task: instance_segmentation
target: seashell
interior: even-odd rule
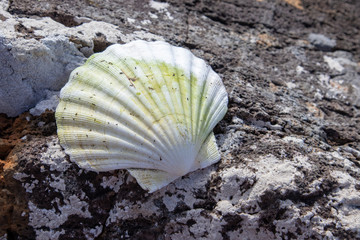
[[[220,160],[220,156],[212,130],[226,113],[228,100],[227,93],[219,76],[202,60],[196,57],[188,50],[162,42],[147,42],[139,40],[123,45],[116,44],[107,48],[104,52],[92,55],[83,66],[77,68],[71,73],[69,81],[61,91],[59,104],[56,111],[56,117],[59,139],[66,152],[80,167],[95,171],[106,171],[118,169],[127,169],[143,189],[153,192],[165,186],[174,180],[197,169],[206,167]]]

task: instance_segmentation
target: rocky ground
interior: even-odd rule
[[[147,1],[53,0],[0,0],[0,239],[360,239],[360,14],[360,2],[355,0],[228,0],[224,1],[188,0]],[[125,43],[135,39],[161,40],[190,49],[196,55],[204,59],[221,75],[229,95],[229,111],[215,130],[222,157],[220,163],[189,174],[152,194],[147,194],[125,170],[97,174],[80,169],[66,156],[58,142],[54,113],[58,98],[58,92],[67,80],[69,73],[93,53],[101,51],[113,43]]]

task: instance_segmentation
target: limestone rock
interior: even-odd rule
[[[0,113],[5,113],[10,117],[14,117],[33,107],[40,101],[45,99],[47,91],[59,91],[62,87],[67,82],[70,72],[75,68],[83,63],[85,59],[95,52],[103,51],[109,45],[120,41],[127,42],[137,38],[162,40],[162,38],[149,33],[139,31],[135,34],[124,35],[119,28],[111,24],[92,20],[84,17],[76,19],[78,27],[68,27],[55,21],[48,17],[40,18],[15,17],[5,10],[7,9],[6,1],[2,1],[0,13],[3,18],[0,23],[0,60],[1,64],[0,71]]]
[[[34,115],[35,116],[39,116],[47,110],[51,110],[51,111],[55,112],[57,106],[59,102],[59,91],[45,91],[46,93],[46,98],[43,100],[37,103],[37,105],[33,108],[29,110],[30,114]]]
[[[0,112],[5,113],[9,116],[16,116],[33,106],[41,99],[45,96],[45,90],[58,90],[66,83],[69,73],[76,67],[83,62],[84,59],[82,55],[69,40],[61,36],[49,36],[38,41],[34,39],[9,39],[0,35],[0,62],[2,62],[0,73],[0,82],[1,86],[0,93]]]
[[[310,42],[310,43],[320,50],[325,51],[331,51],[336,45],[336,41],[325,36],[321,34],[318,34],[312,33],[310,34],[309,34],[308,38]]]
[[[116,1],[53,1],[15,0],[8,2],[2,0],[0,15],[2,34],[2,61],[17,63],[12,51],[22,56],[23,68],[18,64],[13,70],[5,64],[2,81],[9,85],[2,85],[0,90],[14,88],[8,76],[30,73],[31,60],[37,55],[37,63],[49,64],[45,59],[52,59],[53,68],[71,63],[69,69],[89,55],[115,42],[127,42],[138,38],[148,40],[162,39],[176,45],[189,48],[193,53],[209,62],[213,69],[221,75],[229,95],[229,111],[214,130],[221,153],[221,161],[217,164],[189,174],[175,181],[159,191],[148,195],[125,170],[102,173],[89,172],[78,168],[63,151],[58,141],[53,111],[45,109],[54,105],[49,92],[48,82],[34,77],[30,82],[40,90],[35,92],[43,97],[31,102],[33,108],[41,98],[50,97],[32,110],[13,118],[0,113],[0,207],[0,239],[360,239],[360,127],[359,93],[360,21],[356,10],[360,7],[359,2],[328,1],[205,1],[128,1],[126,5]],[[312,33],[321,33],[330,39],[336,40],[336,46],[326,52],[317,50],[307,37]],[[37,66],[37,76],[47,76],[47,69]],[[10,111],[13,102],[21,100],[10,99],[2,105]],[[52,79],[53,83],[60,88],[63,80]],[[31,48],[30,54],[19,50]],[[53,35],[54,28],[59,36]]]

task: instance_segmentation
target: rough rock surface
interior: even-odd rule
[[[4,113],[11,117],[17,116],[35,105],[40,100],[46,96],[45,92],[59,90],[66,83],[69,73],[83,62],[85,58],[70,40],[64,36],[55,33],[41,36],[34,34],[40,26],[39,24],[36,28],[26,28],[32,21],[25,18],[18,18],[8,13],[6,10],[8,6],[5,1],[1,1],[0,10],[0,61],[1,65],[0,74],[0,113]]]
[[[154,1],[56,1],[14,0],[0,2],[1,49],[0,111],[0,125],[0,239],[360,239],[360,45],[360,30],[359,1],[286,0],[200,1],[191,0],[158,2]],[[53,111],[42,112],[48,103],[51,110],[54,102],[48,91],[58,91],[69,71],[91,54],[102,50],[112,43],[124,43],[134,39],[162,39],[176,45],[189,48],[194,54],[205,59],[222,77],[229,94],[229,112],[215,129],[222,158],[218,164],[189,174],[152,194],[145,193],[125,170],[97,174],[79,169],[64,153],[57,138]],[[17,117],[9,118],[35,106],[37,101],[48,98],[32,110],[33,115],[27,112]]]

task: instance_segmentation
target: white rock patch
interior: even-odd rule
[[[37,207],[33,202],[29,201],[28,207],[30,211],[29,216],[29,225],[35,228],[40,228],[47,227],[51,229],[57,229],[61,224],[65,223],[70,215],[78,215],[85,218],[91,218],[91,214],[88,210],[88,205],[86,202],[82,201],[75,195],[71,195],[68,199],[64,199],[64,204],[60,203],[60,201],[57,197],[51,204],[54,205],[55,203],[60,211],[59,213],[54,207],[50,209],[42,209]]]

